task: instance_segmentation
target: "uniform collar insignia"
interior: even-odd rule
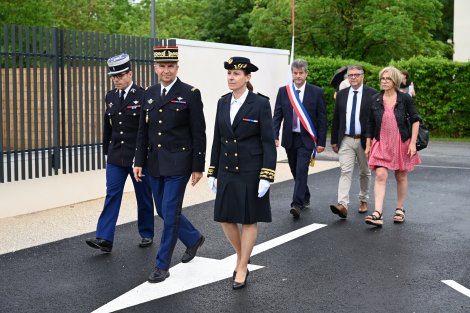
[[[111,102],[108,104],[108,105],[111,109],[114,104]]]
[[[130,92],[134,94],[136,90],[133,88],[131,90],[130,88]]]

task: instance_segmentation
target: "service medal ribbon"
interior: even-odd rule
[[[244,118],[241,120],[248,122],[254,123],[258,123],[258,120],[251,119],[245,118]]]

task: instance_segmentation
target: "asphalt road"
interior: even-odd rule
[[[385,201],[384,226],[380,229],[364,224],[364,215],[356,214],[357,204],[353,202],[347,220],[341,220],[330,212],[329,205],[335,203],[339,172],[338,168],[309,176],[309,185],[312,195],[312,207],[302,212],[301,218],[295,222],[288,212],[293,185],[292,181],[273,184],[271,192],[273,223],[259,225],[258,244],[314,223],[326,224],[327,226],[252,257],[252,264],[265,266],[249,275],[247,288],[237,291],[231,290],[231,279],[226,279],[125,309],[119,312],[470,312],[470,297],[447,286],[441,280],[453,280],[470,289],[470,217],[468,204],[470,199],[470,144],[433,144],[421,153],[423,164],[409,175],[410,190],[406,204],[406,223],[393,225],[392,215],[395,204],[395,183],[391,174]],[[88,247],[83,240],[95,234],[87,234],[7,254],[0,255],[0,312],[91,312],[144,282],[152,269],[158,243],[147,249],[137,247],[138,239],[135,222],[117,227],[114,250],[111,254],[102,254]],[[212,221],[213,201],[185,208],[185,213],[207,238],[198,253],[200,257],[222,259],[233,253],[218,224]],[[185,249],[179,242],[174,252],[173,265],[177,264]],[[358,179],[356,171],[350,198],[355,199],[358,192]],[[161,230],[161,222],[157,219],[156,230]]]

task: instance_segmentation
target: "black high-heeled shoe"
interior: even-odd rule
[[[236,280],[235,279],[237,272],[235,269],[233,272],[232,280]],[[251,264],[251,257],[248,261],[248,264]]]
[[[246,287],[247,282],[247,278],[249,274],[249,270],[247,268],[247,270],[244,282],[240,283],[235,281],[233,282],[232,287],[234,290],[241,289],[245,287]]]

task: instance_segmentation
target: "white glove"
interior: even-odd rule
[[[270,182],[266,180],[262,179],[260,179],[258,191],[258,198],[262,198],[266,193],[269,190],[270,186]]]
[[[218,192],[217,191],[217,182],[216,178],[211,176],[211,177],[208,178],[208,185],[210,190],[214,193]]]

